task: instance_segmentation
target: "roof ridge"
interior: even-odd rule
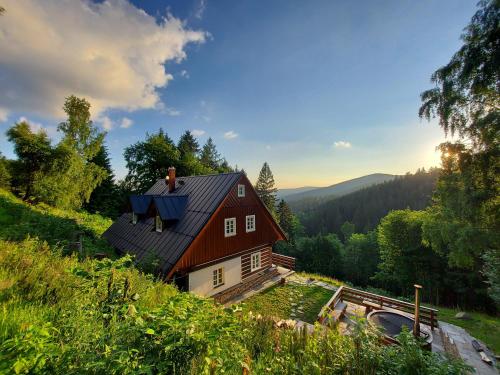
[[[200,175],[182,176],[177,176],[176,179],[194,178],[201,177],[206,177],[219,176],[237,174],[243,174],[243,172],[239,171],[237,172],[228,172],[220,173],[208,174]],[[164,180],[164,178],[160,178],[156,181]]]

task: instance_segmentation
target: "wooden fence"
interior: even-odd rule
[[[293,257],[283,255],[275,253],[272,253],[272,264],[283,267],[292,270],[296,269],[295,268],[295,258]]]
[[[350,302],[362,306],[372,306],[376,304],[380,309],[396,310],[404,313],[408,315],[413,315],[415,308],[414,304],[383,296],[343,286],[341,286],[323,308],[318,316],[318,321],[321,323],[328,314],[329,312],[333,311],[335,306],[338,301]],[[420,306],[420,322],[431,327],[432,330],[438,326],[437,320],[438,310]]]

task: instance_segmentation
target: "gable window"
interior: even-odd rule
[[[256,228],[255,223],[255,215],[247,215],[246,218],[246,233],[255,231]]]
[[[225,233],[225,237],[228,237],[236,235],[236,218],[228,218],[224,220]]]
[[[241,184],[238,184],[238,197],[245,197],[245,185]]]
[[[261,254],[260,252],[256,252],[256,253],[251,254],[251,272],[260,268],[261,268]]]
[[[162,222],[160,215],[157,214],[155,217],[155,226],[156,232],[162,232],[163,223]]]
[[[224,269],[225,268],[221,267],[220,268],[213,270],[213,287],[215,288],[220,286],[224,284]]]
[[[133,224],[137,224],[138,218],[136,213],[134,212],[132,212],[132,222]]]

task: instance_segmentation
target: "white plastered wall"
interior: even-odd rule
[[[211,296],[227,289],[241,282],[241,257],[236,257],[229,260],[212,265],[193,272],[189,273],[189,290],[196,294],[204,296]],[[221,267],[224,267],[224,285],[214,288],[213,285],[213,271]]]

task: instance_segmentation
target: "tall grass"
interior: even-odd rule
[[[49,246],[46,241],[30,238],[20,242],[0,241],[0,373],[86,374],[196,374],[207,373],[242,374],[245,368],[253,374],[460,374],[464,371],[462,366],[421,350],[409,335],[401,347],[385,347],[380,344],[378,336],[361,322],[353,336],[345,336],[318,326],[315,333],[310,335],[291,329],[280,329],[268,318],[256,318],[237,309],[224,309],[209,299],[200,298],[188,293],[180,293],[175,288],[138,271],[128,256],[117,260],[80,260],[73,256],[62,256],[60,248]]]

